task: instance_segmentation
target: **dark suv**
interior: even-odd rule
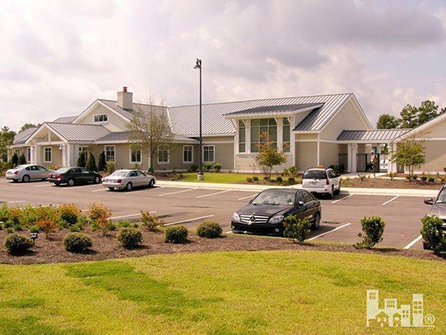
[[[290,189],[269,189],[260,193],[253,199],[249,203],[249,204],[233,214],[231,222],[232,231],[235,233],[255,233],[255,232],[278,235],[283,235],[283,221],[286,216],[291,215],[296,215],[301,219],[308,218],[312,224],[312,229],[318,229],[321,221],[321,208],[320,201],[313,196],[310,192],[304,190]]]
[[[61,168],[54,172],[51,172],[48,181],[54,183],[57,187],[61,184],[67,184],[68,186],[72,186],[76,184],[82,184],[93,183],[97,184],[101,183],[101,175],[98,173],[87,169],[82,167],[71,167],[67,168]]]

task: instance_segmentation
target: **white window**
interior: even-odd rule
[[[141,150],[136,150],[130,149],[130,163],[142,163],[142,154]]]
[[[273,147],[276,147],[277,143],[277,124],[274,118],[267,119],[255,119],[251,120],[251,152],[259,152],[261,144],[265,143],[266,141],[265,135],[268,134],[268,135]]]
[[[104,149],[106,161],[109,162],[115,162],[115,146],[105,146],[105,151]]]
[[[108,122],[108,114],[95,114],[94,117],[94,121],[95,123]]]
[[[211,163],[215,162],[215,146],[213,145],[204,145],[203,148],[203,161],[206,162],[211,162]]]
[[[189,145],[184,145],[183,148],[183,163],[192,163],[193,161],[193,146]]]
[[[245,124],[244,122],[240,120],[239,123],[239,152],[242,153],[246,152],[246,129]]]
[[[47,163],[52,163],[52,147],[44,147],[44,162]]]
[[[283,121],[283,137],[282,135],[283,143],[283,148],[284,152],[290,152],[290,143],[291,145],[290,138],[290,124],[288,118],[284,118]]]
[[[169,149],[167,148],[159,148],[157,158],[157,162],[160,164],[169,164],[170,162],[170,156]]]

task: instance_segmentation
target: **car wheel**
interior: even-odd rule
[[[55,186],[59,186],[61,184],[59,182],[55,182],[54,184]]]
[[[22,182],[26,182],[26,183],[30,181],[30,176],[28,175],[24,175],[22,178]]]
[[[13,182],[16,183],[19,181],[15,179],[14,180],[13,178]]]
[[[155,183],[156,182],[152,179],[151,179],[148,186],[150,188],[154,187]]]
[[[340,194],[341,188],[341,184],[340,182],[337,191],[336,189],[336,194]]]
[[[128,191],[131,191],[133,187],[132,183],[129,182],[129,184],[128,182],[125,189]]]
[[[110,191],[114,191],[115,188],[113,187],[108,187]]]
[[[314,221],[312,227],[310,227],[314,230],[315,230],[319,229],[320,225],[321,217],[320,213],[316,213],[314,217]]]
[[[70,178],[67,183],[67,185],[71,187],[72,186],[75,184],[74,179]]]
[[[101,183],[100,182],[100,177],[98,176],[97,175],[94,179],[94,183],[97,184]]]
[[[45,178],[41,179],[41,181],[48,181],[46,180],[48,179]]]

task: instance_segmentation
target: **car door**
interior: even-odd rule
[[[81,168],[74,168],[70,170],[71,178],[74,179],[75,183],[80,183],[84,182],[84,181]]]
[[[317,210],[317,204],[316,200],[312,194],[308,192],[303,190],[302,193],[303,193],[304,203],[305,208],[306,206],[305,217],[311,220],[315,214]]]
[[[130,171],[128,175],[129,180],[132,184],[135,187],[140,186],[140,181],[138,177],[138,175],[136,171]]]
[[[81,168],[82,182],[85,183],[92,182],[94,179],[94,174],[89,170],[85,168]]]
[[[306,216],[306,214],[307,208],[304,202],[304,195],[302,191],[301,190],[296,193],[296,197],[294,209],[292,212],[292,214],[297,216],[299,220],[300,219],[304,219]]]
[[[44,179],[49,177],[49,169],[48,171],[45,167],[41,166],[36,166],[37,170],[38,168],[39,174],[39,178]]]
[[[141,186],[147,186],[149,183],[149,181],[147,177],[143,172],[139,171],[137,171],[137,173],[140,187]]]
[[[334,189],[337,190],[339,189],[340,178],[339,177],[335,172],[336,171],[332,170],[330,171],[330,175],[332,179],[334,185]]]

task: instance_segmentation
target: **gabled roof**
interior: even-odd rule
[[[337,141],[368,141],[372,142],[379,141],[390,141],[394,140],[410,131],[412,129],[380,129],[376,130],[345,130],[338,136]]]
[[[71,123],[78,117],[76,116],[69,116],[65,117],[60,117],[53,121],[53,122],[62,123]]]
[[[250,116],[266,114],[271,115],[276,115],[291,114],[298,111],[304,110],[308,110],[310,111],[314,109],[322,107],[325,104],[320,103],[318,104],[297,104],[289,105],[267,106],[262,106],[224,114],[228,118],[244,116]]]
[[[31,127],[33,128],[29,128],[19,133],[14,136],[13,144],[11,145],[15,145],[24,144],[28,138],[32,136],[32,134],[39,128],[35,127]]]
[[[101,125],[80,124],[66,123],[59,123],[49,122],[43,124],[54,130],[57,134],[61,136],[67,141],[92,142],[110,133],[108,129]]]
[[[126,131],[124,132],[112,132],[96,140],[95,139],[95,143],[124,143],[128,142],[128,140],[130,132]],[[181,143],[198,143],[198,141],[194,139],[185,137],[180,135],[175,135],[174,140],[174,142]]]

